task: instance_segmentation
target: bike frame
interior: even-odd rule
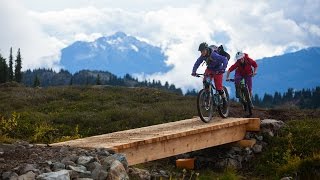
[[[204,76],[203,83],[203,89],[200,90],[197,97],[197,108],[200,119],[204,122],[207,123],[212,119],[215,111],[217,111],[222,118],[227,118],[227,117],[229,113],[229,106],[224,106],[222,98],[218,91],[217,91],[213,81],[210,75],[204,74],[196,74],[196,77]],[[223,87],[227,98],[229,101],[229,96],[226,87]]]

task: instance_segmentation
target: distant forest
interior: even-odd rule
[[[0,84],[13,81],[23,84],[30,87],[66,86],[67,85],[108,85],[113,86],[136,87],[147,87],[165,90],[183,95],[181,88],[176,88],[174,84],[170,84],[166,81],[163,86],[160,81],[140,81],[128,74],[123,77],[119,77],[107,71],[85,70],[80,71],[74,74],[72,74],[66,70],[61,70],[57,73],[51,69],[38,69],[21,72],[22,58],[19,48],[15,60],[13,59],[12,48],[10,50],[10,55],[8,61],[0,55]],[[255,106],[270,108],[281,107],[298,107],[304,109],[315,109],[320,107],[320,86],[313,89],[308,89],[296,90],[289,88],[286,93],[275,92],[274,95],[266,94],[261,98],[256,94],[253,98],[253,102]],[[190,90],[192,91],[187,91],[186,96],[197,96],[197,90]]]
[[[320,107],[320,86],[317,86],[317,87],[313,89],[309,89],[295,90],[293,88],[289,88],[286,93],[275,92],[274,95],[266,94],[264,94],[263,98],[260,98],[256,93],[253,99],[253,103],[255,106],[268,108],[287,107],[297,107],[303,109],[315,109]],[[197,94],[196,90],[191,90],[186,93],[186,95],[192,96],[196,96]],[[236,101],[235,99],[232,100]]]
[[[160,89],[165,90],[176,93],[182,95],[182,90],[174,85],[166,82],[163,86],[160,81],[156,81],[154,80],[150,81],[144,80],[146,81],[140,81],[139,82],[137,78],[133,78],[131,75],[127,74],[123,77],[119,77],[107,71],[87,70],[82,70],[72,75],[71,73],[65,70],[61,70],[58,72],[56,72],[51,69],[37,69],[33,70],[28,70],[22,73],[22,83],[26,85],[26,86],[35,87],[39,86],[43,87],[54,86],[77,85],[108,85],[113,86],[136,87],[147,87]]]

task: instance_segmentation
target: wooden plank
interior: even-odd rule
[[[115,147],[117,152],[126,154],[127,160],[129,165],[133,165],[150,161],[184,153],[202,149],[210,147],[228,143],[240,140],[244,138],[246,131],[246,125],[241,125],[239,126],[233,126],[228,128],[220,129],[213,131],[209,131],[182,137],[157,142],[150,144],[146,144],[133,147],[129,148],[122,148],[118,149]]]
[[[228,119],[215,118],[215,120],[208,123],[204,123],[198,118],[194,118],[185,120],[150,126],[95,136],[58,143],[50,144],[53,146],[61,146],[65,145],[86,148],[109,148],[127,154],[127,158],[130,165],[144,162],[179,154],[192,151],[240,140],[243,138],[246,131],[256,131],[260,129],[260,119],[256,118],[226,118]]]
[[[244,147],[248,147],[252,148],[256,143],[256,139],[248,139],[246,140],[241,140],[235,143],[237,146]]]
[[[251,118],[250,117],[249,122],[247,125],[247,131],[260,131],[260,124],[261,122],[259,118]]]

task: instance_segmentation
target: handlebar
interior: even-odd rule
[[[225,80],[228,82],[235,82],[235,79],[228,79],[230,80]],[[257,75],[257,72],[255,75],[251,74],[247,76],[251,77],[255,77],[254,76]],[[244,76],[243,78],[245,78]]]
[[[195,77],[200,77],[206,75],[204,74],[200,74],[196,73]]]

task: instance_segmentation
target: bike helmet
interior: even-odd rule
[[[235,59],[238,60],[244,57],[245,56],[243,52],[240,51],[236,53]]]
[[[204,42],[200,44],[198,50],[198,51],[202,51],[208,48],[208,44],[205,42]]]

